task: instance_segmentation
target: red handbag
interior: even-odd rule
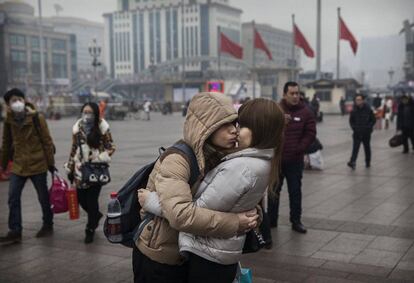
[[[68,205],[67,198],[66,194],[68,190],[68,185],[66,181],[56,172],[56,173],[52,174],[52,184],[49,190],[49,199],[51,207],[53,213],[63,213],[68,211]]]

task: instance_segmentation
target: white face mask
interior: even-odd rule
[[[12,102],[11,106],[10,106],[13,112],[20,113],[24,111],[25,107],[25,103],[21,101],[17,101],[13,103]]]
[[[88,113],[84,113],[83,112],[82,117],[83,122],[88,123],[93,122],[94,118],[94,114]]]

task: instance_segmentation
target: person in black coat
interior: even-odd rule
[[[372,110],[366,102],[365,104],[365,99],[363,95],[357,95],[355,98],[355,105],[353,110],[350,115],[349,123],[353,131],[353,148],[351,158],[347,164],[350,168],[354,170],[356,166],[356,162],[359,150],[361,143],[363,143],[365,154],[365,160],[366,168],[370,167],[371,156],[371,152],[370,141],[373,128],[376,122],[375,116]]]
[[[403,136],[403,147],[404,145],[403,153],[408,153],[409,151],[408,139],[411,139],[411,143],[414,151],[414,102],[412,98],[406,95],[401,96],[401,101],[398,107],[397,124],[397,130],[401,132]]]

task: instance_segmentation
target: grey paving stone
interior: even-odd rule
[[[403,282],[413,282],[414,276],[414,271],[411,271],[399,269],[395,269],[391,274],[389,277],[389,278],[394,279],[400,279],[405,281]]]
[[[322,265],[322,268],[336,270],[344,272],[363,274],[371,275],[379,277],[387,277],[387,276],[392,270],[391,268],[387,268],[369,265],[359,264],[349,263],[337,262],[333,261],[329,261]]]
[[[414,239],[414,228],[400,227],[396,227],[390,235],[392,237],[403,238]]]
[[[395,267],[404,254],[404,252],[395,252],[380,250],[369,249],[365,249],[351,260],[352,263],[356,263],[363,264],[394,268]]]
[[[325,276],[314,275],[312,276],[311,276],[304,281],[306,283],[329,283],[333,282],[338,283],[359,283],[360,281],[344,279],[340,278],[336,278]]]
[[[311,256],[313,258],[323,259],[326,260],[344,262],[349,262],[356,256],[352,254],[349,254],[336,252],[322,251],[318,251]]]
[[[350,274],[347,278],[351,280],[356,280],[360,282],[373,283],[409,283],[405,280],[401,279],[397,279],[385,278],[367,275],[359,274]]]
[[[397,269],[405,270],[410,271],[414,271],[414,261],[405,261],[403,260],[399,262],[396,268]]]
[[[414,240],[404,239],[402,239],[390,237],[378,236],[373,242],[372,241],[368,247],[368,248],[380,250],[391,251],[402,252],[406,252],[413,245],[414,241]]]

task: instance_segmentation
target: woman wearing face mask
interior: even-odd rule
[[[240,130],[238,140],[239,144],[238,151],[222,158],[222,162],[207,174],[198,188],[194,198],[194,203],[196,207],[206,208],[217,211],[237,213],[252,209],[259,203],[266,191],[267,187],[274,188],[279,179],[280,166],[285,120],[283,112],[276,102],[265,99],[254,99],[243,104],[239,110],[239,118]],[[188,259],[188,283],[200,283],[217,282],[230,283],[234,280],[237,270],[237,263],[241,257],[244,243],[245,235],[237,236],[228,239],[196,235],[184,232],[179,232],[179,245],[180,253]],[[141,191],[138,197],[144,210],[162,217],[162,212],[156,192]],[[215,132],[210,140],[213,145],[220,145],[220,137]]]
[[[85,243],[89,243],[93,242],[94,234],[100,220],[103,215],[99,210],[98,200],[102,185],[89,185],[82,182],[82,174],[80,170],[81,166],[86,162],[94,162],[109,163],[111,160],[111,156],[115,150],[111,134],[109,129],[109,125],[104,119],[100,119],[99,114],[99,106],[95,103],[90,102],[83,105],[81,110],[82,116],[73,127],[72,146],[68,163],[64,165],[71,183],[75,183],[77,190],[79,202],[81,206],[88,214],[88,219],[85,231]]]

